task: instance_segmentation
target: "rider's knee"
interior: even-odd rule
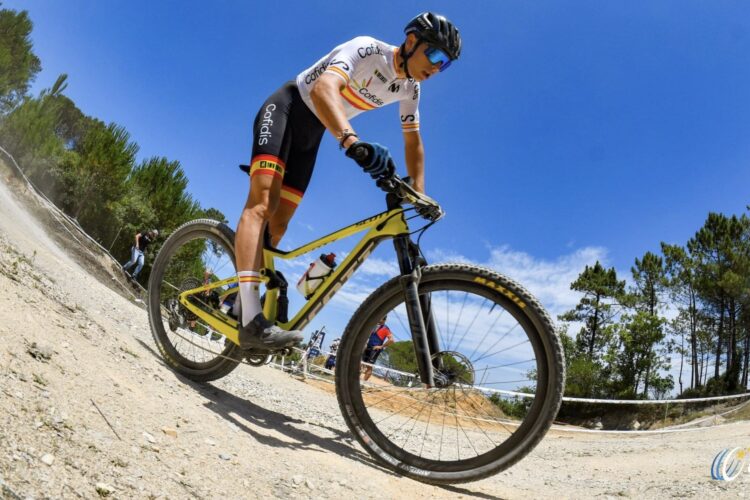
[[[260,197],[260,200],[254,203],[248,203],[243,211],[242,217],[247,218],[258,219],[264,221],[269,221],[278,208],[278,199],[274,199],[269,190]]]

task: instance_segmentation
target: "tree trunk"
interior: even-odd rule
[[[743,387],[747,388],[748,384],[748,372],[750,357],[750,331],[745,331],[744,352],[743,374],[742,385]]]
[[[700,376],[697,347],[697,314],[695,293],[691,290],[690,295],[690,334],[691,356],[692,365],[691,376],[691,388],[695,388],[701,385],[700,382]]]
[[[595,339],[598,327],[598,320],[600,301],[600,297],[597,293],[596,300],[596,306],[594,312],[594,316],[591,328],[591,335],[589,341],[589,350],[588,354],[590,360],[593,359],[593,354],[595,342]]]
[[[724,325],[724,302],[722,297],[720,301],[720,305],[719,309],[720,313],[718,330],[717,335],[716,350],[715,363],[714,374],[714,378],[718,379],[720,374],[720,369],[722,350],[723,329]]]
[[[737,362],[736,351],[737,344],[736,333],[736,311],[734,297],[729,299],[728,317],[729,343],[727,353],[727,370],[728,372],[734,369]]]
[[[684,353],[685,337],[684,332],[681,335],[680,363],[679,376],[678,378],[680,390],[679,391],[681,395],[683,391],[682,375],[683,373],[684,359]],[[691,386],[692,388],[692,381]]]
[[[704,383],[707,379],[708,372],[709,366],[709,352],[707,349],[704,355],[704,359],[703,366],[704,364],[704,369],[702,378]]]

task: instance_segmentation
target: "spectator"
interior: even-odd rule
[[[375,362],[384,349],[395,342],[392,332],[385,324],[387,317],[384,316],[378,323],[371,334],[362,358],[364,370],[364,375],[363,379],[366,381],[370,379]]]
[[[335,365],[337,352],[340,344],[341,338],[336,338],[338,339],[333,340],[329,348],[330,353],[327,359],[325,364],[325,368],[331,370],[335,369]]]
[[[149,231],[143,230],[135,234],[135,243],[131,250],[131,259],[122,268],[125,273],[134,280],[135,280],[143,268],[145,261],[145,251],[148,245],[154,241],[159,234],[157,229],[153,229]],[[127,271],[135,265],[136,266],[135,271],[131,274]]]

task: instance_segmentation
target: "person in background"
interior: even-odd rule
[[[149,244],[153,242],[158,237],[159,233],[157,229],[153,229],[149,231],[143,230],[136,233],[135,238],[135,243],[131,250],[131,258],[127,263],[122,266],[123,271],[131,278],[135,280],[143,268],[145,261],[145,251]],[[134,266],[136,266],[134,271],[131,275],[128,270]]]
[[[383,317],[378,323],[372,332],[369,339],[365,350],[362,357],[364,374],[363,380],[368,381],[373,371],[373,366],[384,349],[395,342],[392,332],[385,324],[387,317]]]
[[[341,339],[336,337],[332,342],[329,348],[330,353],[327,359],[325,364],[325,368],[331,370],[335,369],[336,357],[337,353],[340,343]]]

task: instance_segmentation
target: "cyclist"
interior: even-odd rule
[[[362,358],[364,373],[363,380],[369,380],[373,370],[373,366],[384,349],[395,342],[392,332],[385,324],[387,317],[383,317],[378,323],[375,329],[372,331]]]
[[[406,167],[417,191],[424,192],[424,152],[419,129],[420,83],[446,68],[460,56],[462,40],[456,27],[446,17],[426,11],[413,19],[405,27],[405,39],[399,48],[367,36],[355,38],[338,46],[268,98],[255,117],[251,164],[246,168],[251,178],[250,191],[237,228],[235,244],[241,301],[241,316],[239,338],[241,348],[280,348],[299,343],[303,337],[300,331],[286,331],[274,325],[262,315],[259,291],[263,236],[267,231],[272,246],[277,246],[309,183],[321,139],[326,129],[334,136],[348,157],[352,157],[355,147],[364,146],[369,153],[366,159],[357,160],[363,170],[377,180],[389,178],[394,172],[394,164],[388,149],[382,145],[361,141],[348,120],[363,112],[399,101],[401,124],[404,134]]]

